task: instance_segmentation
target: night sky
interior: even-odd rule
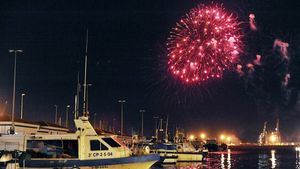
[[[256,140],[265,120],[269,120],[269,129],[273,129],[275,125],[275,119],[280,117],[283,139],[296,138],[300,140],[300,100],[298,96],[300,85],[300,21],[300,5],[299,1],[257,0],[252,1],[240,0],[230,0],[219,2],[239,19],[244,33],[244,52],[241,57],[241,62],[246,63],[254,59],[256,54],[260,53],[263,58],[263,66],[256,68],[252,76],[241,77],[235,72],[227,72],[222,79],[209,81],[198,85],[186,85],[173,78],[169,73],[166,66],[167,53],[166,44],[169,32],[176,22],[192,8],[201,3],[210,3],[210,1],[190,0],[171,0],[149,1],[134,0],[128,1],[103,1],[91,0],[79,2],[62,0],[24,1],[12,1],[0,1],[0,101],[2,111],[5,106],[5,101],[8,101],[6,113],[11,113],[13,74],[13,55],[8,52],[9,48],[23,49],[24,53],[18,55],[17,80],[16,114],[19,115],[21,93],[26,93],[24,111],[26,119],[36,121],[54,121],[55,104],[59,105],[59,113],[64,115],[66,105],[70,104],[74,107],[74,96],[76,92],[77,75],[80,71],[81,83],[83,79],[86,28],[89,28],[89,43],[88,54],[89,58],[88,81],[92,85],[89,89],[89,107],[91,115],[97,112],[97,124],[100,119],[107,121],[111,124],[113,118],[119,119],[120,106],[117,100],[125,98],[125,124],[126,132],[130,133],[132,128],[139,132],[141,120],[140,109],[145,109],[145,125],[147,135],[151,136],[154,126],[153,116],[170,117],[170,130],[177,126],[181,126],[189,132],[199,133],[205,131],[216,135],[221,132],[234,133],[244,140]],[[277,49],[272,50],[273,42],[277,38],[289,43],[289,62],[284,62],[280,57]],[[252,33],[248,25],[249,13],[254,13],[259,30]],[[290,82],[284,89],[281,84],[283,75],[286,71],[291,74]]]

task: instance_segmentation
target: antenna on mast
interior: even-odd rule
[[[80,87],[81,89],[80,82],[80,76],[78,71],[77,80],[77,86],[75,98],[75,109],[74,118],[77,119],[79,115],[79,102],[80,104],[79,100],[80,96],[79,98],[80,92]]]
[[[276,128],[275,129],[277,133],[279,130],[279,118],[277,118],[276,124]]]
[[[168,141],[168,127],[169,119],[169,115],[167,115],[166,125],[165,134],[165,139],[167,143]]]
[[[88,30],[87,28],[86,37],[86,44],[85,57],[85,61],[84,76],[84,82],[83,87],[84,85],[84,91],[83,106],[83,115],[84,117],[88,117],[88,113],[89,114],[86,108],[87,108],[87,104],[86,106],[87,102],[87,68],[88,64],[87,66],[88,58]]]

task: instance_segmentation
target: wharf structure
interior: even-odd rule
[[[280,131],[279,130],[279,119],[277,119],[276,123],[276,127],[274,131],[268,132],[267,129],[267,122],[264,123],[264,126],[262,131],[259,136],[258,140],[258,144],[261,145],[280,145],[282,144]]]
[[[62,126],[46,122],[42,121],[38,122],[32,122],[25,120],[19,119],[15,119],[14,123],[15,127],[15,132],[21,134],[27,135],[44,134],[65,134],[69,132],[69,129],[66,128]],[[4,135],[9,134],[12,124],[11,118],[8,116],[3,115],[1,116],[0,117],[0,135]]]

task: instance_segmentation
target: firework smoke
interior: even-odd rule
[[[287,43],[277,39],[274,41],[273,52],[269,55],[263,58],[263,61],[261,55],[256,54],[256,58],[253,63],[248,63],[246,67],[248,68],[248,74],[244,75],[245,90],[250,97],[252,97],[257,106],[259,112],[269,112],[278,117],[281,110],[289,103],[291,92],[291,90],[288,86],[291,75],[289,72],[288,51],[288,43]]]

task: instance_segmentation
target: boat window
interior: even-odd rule
[[[102,138],[106,143],[112,147],[121,147],[121,145],[114,140],[115,139],[109,138]]]
[[[102,143],[98,140],[90,140],[90,149],[91,151],[95,151],[102,150],[103,151],[104,150],[108,150],[108,148]]]
[[[78,141],[76,140],[28,140],[27,143],[26,152],[31,155],[32,158],[78,158]]]

